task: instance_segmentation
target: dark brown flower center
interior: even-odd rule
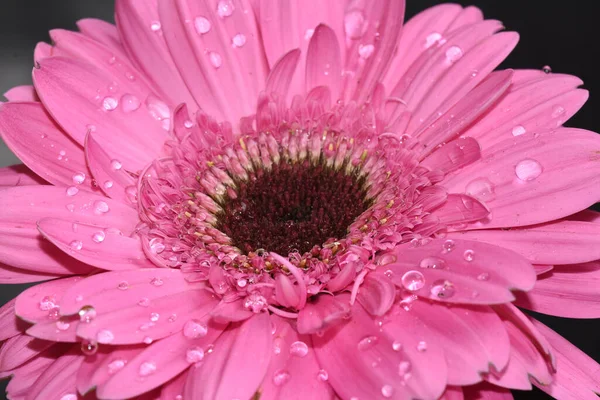
[[[280,162],[268,170],[259,168],[245,181],[237,181],[236,197],[228,196],[221,205],[224,211],[217,215],[217,222],[215,227],[230,237],[233,245],[245,253],[260,249],[284,255],[294,252],[304,253],[311,250],[315,245],[320,246],[329,239],[340,239],[344,237],[350,224],[372,204],[366,197],[365,178],[346,174],[342,168],[338,170],[318,163],[314,165],[307,161],[294,163]]]

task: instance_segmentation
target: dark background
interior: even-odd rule
[[[600,78],[599,67],[596,61],[600,58],[600,50],[596,0],[571,0],[567,2],[560,0],[473,0],[459,2],[463,5],[474,5],[482,9],[486,17],[503,21],[507,29],[519,32],[521,36],[520,43],[502,66],[508,68],[541,68],[545,65],[551,66],[553,72],[567,73],[579,76],[585,82],[584,87],[591,92],[590,100],[578,114],[569,121],[568,125],[600,132]],[[113,1],[107,0],[2,0],[2,11],[0,15],[0,94],[14,86],[31,83],[31,74],[34,45],[39,41],[49,41],[47,31],[54,28],[76,29],[74,21],[87,17],[95,17],[113,22]],[[575,320],[536,316],[600,362],[600,320]],[[407,17],[441,2],[430,0],[408,0]],[[0,303],[4,303],[16,295],[24,287],[0,285]],[[10,165],[19,162],[0,141],[0,166]],[[551,398],[539,391],[533,392],[514,393],[517,399],[544,399]],[[5,381],[0,388],[0,397],[3,397]]]

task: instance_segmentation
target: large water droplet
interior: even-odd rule
[[[244,34],[240,33],[237,33],[232,39],[232,46],[235,47],[239,48],[244,46],[246,42],[246,37]]]
[[[111,168],[115,171],[117,171],[121,169],[122,168],[122,164],[119,160],[115,159],[111,160]]]
[[[138,371],[140,376],[148,376],[156,372],[157,368],[156,363],[151,361],[149,361],[141,364]]]
[[[98,349],[98,345],[96,342],[88,340],[83,340],[81,343],[81,350],[84,355],[88,356],[92,355],[96,353]]]
[[[79,251],[80,250],[83,248],[83,244],[81,241],[77,240],[74,240],[70,242],[70,248],[73,250]]]
[[[369,349],[378,343],[379,339],[377,336],[366,336],[359,341],[357,346],[359,350],[364,351]]]
[[[346,37],[352,39],[358,39],[364,35],[365,29],[365,17],[363,13],[358,10],[347,12],[344,18],[344,26]]]
[[[99,232],[95,232],[92,236],[92,240],[97,243],[100,243],[104,241],[106,236],[104,231],[97,231]]]
[[[455,242],[453,240],[449,239],[445,241],[442,246],[444,252],[447,253],[453,251],[456,246]]]
[[[222,65],[222,59],[221,55],[216,52],[212,51],[208,53],[209,59],[212,66],[217,69],[221,67]]]
[[[208,328],[206,324],[195,320],[190,320],[185,323],[183,330],[183,335],[189,339],[195,339],[206,336],[207,332],[208,332]]]
[[[112,97],[108,96],[103,99],[102,103],[102,107],[107,111],[111,111],[116,109],[118,105],[119,104],[117,99],[116,99]]]
[[[328,373],[326,370],[322,369],[318,371],[317,378],[318,379],[324,382],[328,380]]]
[[[422,259],[419,265],[422,268],[441,269],[445,268],[446,264],[446,263],[443,259],[436,257],[427,257],[423,259]]]
[[[109,375],[111,375],[117,372],[123,368],[126,365],[127,361],[123,359],[117,359],[108,364],[108,371]]]
[[[150,283],[152,286],[159,287],[163,285],[164,283],[164,281],[160,278],[156,277],[151,279]]]
[[[83,173],[79,172],[72,176],[72,180],[74,184],[81,184],[85,181],[86,177],[87,176]]]
[[[114,184],[113,181],[108,180],[106,181],[105,181],[103,185],[104,189],[108,190],[108,189],[112,188]]]
[[[67,196],[71,197],[76,195],[79,191],[79,189],[73,186],[66,188],[66,192]]]
[[[410,291],[418,291],[424,286],[425,282],[425,278],[423,274],[418,271],[412,270],[405,273],[401,278],[401,282],[404,288]]]
[[[492,201],[495,197],[495,188],[492,182],[485,178],[478,178],[468,183],[465,189],[466,194],[476,198],[483,201]]]
[[[374,50],[374,45],[370,44],[368,45],[359,45],[358,50],[359,56],[364,60],[368,59],[373,54]]]
[[[526,129],[522,125],[518,125],[512,128],[512,135],[516,137],[522,135],[526,133]]]
[[[141,298],[138,302],[138,305],[142,307],[148,307],[150,304],[150,299],[146,297],[143,297],[145,298]]]
[[[121,106],[123,110],[123,111],[127,113],[132,112],[140,108],[141,104],[141,101],[135,96],[131,94],[124,94],[121,99]]]
[[[108,212],[109,211],[109,207],[107,203],[105,201],[101,200],[98,200],[94,202],[94,208],[96,213],[99,214],[103,214]]]
[[[218,2],[217,9],[217,13],[221,18],[227,17],[232,15],[235,9],[235,7],[232,1],[228,0],[223,0]]]
[[[196,363],[202,361],[204,357],[204,351],[202,348],[198,347],[193,347],[195,348],[188,349],[186,353],[186,361],[189,363]]]
[[[461,59],[463,55],[463,52],[461,48],[457,46],[451,46],[451,47],[447,49],[445,54],[446,58],[446,60],[450,63],[454,63]]]
[[[295,341],[297,342],[293,342],[290,346],[290,354],[295,356],[302,357],[306,356],[307,355],[309,350],[307,345],[305,342],[301,341]]]
[[[442,299],[451,297],[454,295],[455,291],[454,285],[450,281],[441,279],[442,280],[436,280],[433,284],[431,288],[431,294],[435,297]]]
[[[281,386],[288,382],[291,376],[290,376],[289,372],[288,372],[284,370],[279,370],[274,373],[273,378],[273,383],[277,386]]]
[[[197,33],[201,35],[209,32],[211,28],[211,24],[209,20],[206,18],[202,16],[195,18],[194,22],[194,26],[196,30]]]
[[[542,172],[542,167],[540,163],[534,160],[530,159],[526,159],[519,162],[515,167],[515,173],[518,178],[523,181],[530,181],[534,180],[540,176]]]
[[[386,398],[390,398],[393,396],[394,390],[392,386],[390,385],[384,385],[381,389],[381,391],[382,395]]]
[[[546,65],[542,67],[542,71],[546,74],[550,74],[552,71],[551,67],[547,65]]]
[[[157,32],[160,31],[161,27],[161,23],[157,21],[152,21],[150,27],[153,32]]]
[[[157,322],[159,320],[160,316],[160,314],[154,312],[150,314],[150,320],[153,322]]]
[[[64,320],[60,320],[55,323],[56,327],[59,331],[65,331],[69,329],[71,325],[70,323]]]
[[[89,323],[94,319],[95,319],[97,315],[96,311],[92,306],[88,305],[86,305],[79,310],[78,314],[81,322],[85,323]]]

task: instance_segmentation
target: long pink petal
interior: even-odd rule
[[[27,335],[40,339],[53,342],[65,342],[70,343],[80,341],[77,337],[77,328],[79,324],[79,317],[60,317],[59,319],[40,322],[33,325],[26,331]]]
[[[34,87],[30,85],[24,85],[18,86],[12,88],[3,94],[9,101],[13,102],[20,101],[31,102],[35,102],[39,101]]]
[[[375,316],[383,316],[392,306],[395,300],[396,294],[396,289],[394,284],[384,274],[378,273],[371,273],[366,276],[360,287],[358,294],[357,299],[366,311]]]
[[[23,164],[18,164],[11,166],[0,168],[0,187],[24,186],[31,185],[44,185],[48,183],[45,181]]]
[[[44,371],[31,388],[27,396],[28,399],[43,399],[60,398],[68,394],[76,395],[76,373],[84,358],[82,355],[77,355],[74,353],[59,357],[48,369]]]
[[[236,398],[245,399],[252,397],[262,381],[268,369],[271,357],[273,342],[271,322],[268,313],[261,313],[241,323],[232,324],[215,343],[213,351],[202,365],[190,371],[185,387],[184,398],[197,399],[232,399]],[[244,371],[243,377],[240,376],[240,371]]]
[[[341,81],[341,58],[340,47],[334,31],[328,26],[321,24],[315,30],[311,38],[307,52],[306,68],[305,89],[307,93],[312,89],[319,86],[327,86],[331,91],[333,101],[338,99]]]
[[[469,195],[453,193],[455,194],[448,194],[446,201],[439,207],[432,211],[432,215],[438,218],[441,223],[448,225],[457,225],[459,226],[466,223],[479,221],[488,217],[490,212],[486,206],[477,199]]]
[[[310,334],[324,331],[345,321],[351,315],[351,308],[349,302],[344,301],[346,297],[333,296],[326,294],[322,294],[312,301],[306,304],[306,306],[300,310],[298,317],[297,329],[300,334]]]
[[[278,60],[270,71],[266,81],[265,88],[266,91],[272,93],[277,93],[285,97],[288,93],[290,86],[300,58],[301,53],[299,49],[294,49],[285,54]]]
[[[121,38],[128,53],[137,66],[152,83],[154,88],[172,105],[186,103],[194,113],[199,108],[182,78],[169,52],[160,23],[158,11],[158,0],[141,1],[137,0],[120,0],[115,2],[115,17]],[[151,27],[158,27],[157,31]]]
[[[15,313],[15,306],[16,298],[13,298],[2,306],[0,309],[0,342],[20,334],[24,332],[27,328],[29,324],[17,317]]]
[[[0,371],[8,371],[16,368],[28,361],[50,347],[54,343],[38,339],[25,335],[18,335],[8,340],[4,343],[0,352]]]
[[[15,313],[22,319],[32,323],[52,321],[58,316],[52,311],[58,311],[59,304],[66,291],[82,279],[81,277],[69,277],[55,280],[36,285],[23,291],[17,298],[15,304]]]
[[[505,389],[486,383],[465,387],[463,388],[463,392],[466,400],[514,400],[510,390]]]
[[[155,267],[145,256],[138,236],[131,237],[125,236],[120,232],[116,232],[108,227],[77,223],[68,220],[45,218],[38,222],[38,228],[43,236],[65,253],[82,262],[106,270],[128,270],[138,268],[153,268]],[[80,243],[74,249],[72,242]]]
[[[103,20],[92,18],[87,18],[77,21],[77,26],[82,34],[104,45],[121,57],[127,56],[124,49],[116,26]]]
[[[420,165],[424,166],[433,170],[438,170],[446,174],[461,168],[477,161],[481,156],[479,143],[473,138],[467,137],[454,140],[439,147],[422,161]]]
[[[497,245],[514,251],[524,256],[533,263],[557,265],[581,263],[600,259],[600,224],[575,221],[558,221],[534,226],[508,230],[477,230],[462,232],[453,232],[448,234],[448,238],[479,241]]]
[[[37,282],[48,280],[60,277],[62,275],[58,274],[43,273],[38,271],[34,271],[16,268],[4,264],[0,264],[0,284],[13,284]]]
[[[75,33],[62,32],[57,40],[80,51],[84,51],[91,57],[90,62],[71,58],[53,57],[42,60],[39,69],[35,69],[33,76],[36,89],[46,107],[52,116],[75,141],[82,145],[88,131],[95,131],[111,157],[121,160],[127,170],[135,172],[145,167],[150,161],[163,153],[163,145],[168,136],[165,130],[170,128],[170,112],[167,105],[154,96],[140,76],[133,80],[127,79],[132,70],[123,60],[117,60],[112,67],[107,61],[111,58],[112,54],[95,42]]]
[[[595,261],[583,264],[561,266],[540,277],[531,291],[526,294],[519,294],[515,303],[521,307],[546,314],[572,318],[600,318],[600,293],[598,289],[600,282],[600,261]]]
[[[161,391],[161,395],[160,400],[171,400],[177,398],[177,396],[183,397],[184,387],[190,369],[186,370],[175,378],[163,385]]]

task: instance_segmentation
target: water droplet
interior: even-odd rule
[[[311,39],[314,33],[314,29],[307,29],[305,32],[304,39],[308,41],[309,40]]]
[[[195,348],[188,349],[186,353],[186,361],[189,363],[196,363],[202,361],[204,357],[204,351],[202,348],[198,347],[193,347]]]
[[[418,291],[424,286],[425,282],[425,278],[423,274],[418,271],[412,270],[407,272],[402,276],[401,281],[404,288],[410,291]]]
[[[46,296],[44,297],[43,297],[39,304],[39,306],[40,310],[44,311],[48,311],[56,307],[55,301],[56,302],[55,298],[52,296]]]
[[[160,316],[160,314],[154,312],[150,314],[150,320],[153,322],[157,322],[159,320]]]
[[[132,112],[140,108],[141,104],[140,100],[135,96],[131,94],[124,94],[121,99],[121,106],[123,110],[123,111],[127,113]]]
[[[156,287],[159,287],[163,285],[164,283],[164,281],[160,278],[154,277],[156,278],[151,279],[150,284]]]
[[[370,44],[368,45],[359,45],[358,50],[359,56],[364,60],[368,59],[373,53],[374,51],[374,45]]]
[[[161,23],[158,21],[152,21],[151,25],[150,26],[151,30],[155,32],[159,31],[161,28]]]
[[[81,241],[77,240],[74,240],[70,242],[70,248],[73,250],[79,251],[80,250],[83,248],[83,244]]]
[[[111,111],[116,109],[118,105],[119,104],[117,99],[116,99],[112,97],[108,96],[103,99],[102,105],[103,107],[106,111]]]
[[[100,243],[104,241],[106,236],[104,232],[102,231],[98,231],[92,235],[92,240],[97,243]]]
[[[78,172],[80,173],[77,173],[72,176],[72,180],[74,184],[82,184],[85,180],[86,177],[84,173]]]
[[[244,288],[247,284],[248,281],[246,279],[242,278],[237,281],[237,284],[240,288]]]
[[[546,74],[550,74],[552,71],[551,67],[547,65],[546,65],[542,67],[542,71]]]
[[[417,345],[417,349],[419,352],[423,352],[427,350],[427,343],[424,341],[419,341],[419,343]]]
[[[346,37],[352,39],[358,39],[364,35],[365,29],[365,17],[363,13],[358,10],[347,12],[344,18],[344,26]]]
[[[57,320],[60,316],[60,309],[59,307],[55,307],[48,311],[48,318],[52,320]]]
[[[478,280],[482,281],[486,281],[490,279],[490,277],[489,273],[484,273],[486,272],[479,274],[477,277]]]
[[[189,129],[193,127],[193,121],[189,120],[185,120],[184,123],[184,127]]]
[[[205,34],[209,32],[211,28],[211,24],[209,20],[206,18],[202,16],[195,18],[194,22],[194,26],[198,34]]]
[[[117,286],[118,289],[124,291],[129,289],[129,283],[126,281],[121,281]]]
[[[470,262],[473,261],[475,254],[474,250],[468,249],[463,253],[463,257],[466,261]]]
[[[436,280],[433,284],[431,288],[431,294],[435,297],[442,299],[445,298],[449,298],[453,296],[455,292],[454,285],[450,281],[441,279],[443,280]]]
[[[113,182],[109,180],[110,181],[105,181],[103,185],[104,189],[108,189],[107,190],[113,187],[114,183]]]
[[[228,17],[232,15],[235,9],[233,2],[230,0],[223,0],[218,2],[217,9],[217,14],[222,18]]]
[[[402,343],[398,342],[399,341],[395,341],[392,343],[392,347],[394,351],[400,351],[402,348]]]
[[[71,326],[69,322],[62,320],[58,320],[60,321],[56,321],[56,328],[61,331],[65,331],[69,329],[70,327]]]
[[[217,53],[213,51],[212,51],[208,53],[209,59],[212,66],[217,69],[221,67],[222,65],[222,57]]]
[[[522,125],[518,125],[512,128],[512,135],[516,137],[522,135],[526,133],[526,129]]]
[[[390,385],[384,385],[381,389],[381,391],[382,395],[386,398],[389,398],[393,396],[394,390],[392,386]]]
[[[127,197],[130,202],[135,203],[137,202],[137,188],[134,186],[128,186],[125,188],[125,192]]]
[[[455,242],[453,240],[449,239],[450,240],[446,240],[442,246],[444,252],[448,253],[452,251],[453,251],[456,246]]]
[[[81,350],[83,354],[87,356],[92,355],[96,353],[98,349],[98,345],[96,342],[88,340],[83,340],[81,343]]]
[[[525,181],[530,181],[534,180],[541,175],[542,171],[542,167],[540,163],[534,160],[530,159],[526,159],[521,161],[516,165],[515,170],[516,175],[520,180]]]
[[[486,178],[477,178],[466,185],[465,193],[469,195],[483,201],[489,201],[495,199],[495,190],[494,186],[491,181]]]
[[[429,34],[426,38],[425,48],[429,48],[438,42],[442,37],[442,35],[441,34],[437,32],[432,32],[434,33]]]
[[[122,164],[119,160],[115,159],[111,160],[111,168],[115,171],[117,171],[121,169],[122,168]]]
[[[73,186],[66,188],[66,192],[67,196],[71,197],[76,195],[79,191],[79,189]]]
[[[190,320],[185,323],[183,330],[183,335],[189,339],[195,339],[206,336],[208,329],[207,325],[198,321],[194,320]]]
[[[427,257],[423,259],[422,259],[419,265],[422,268],[440,269],[444,269],[446,265],[446,263],[443,259],[436,257]]]
[[[88,305],[86,305],[79,310],[78,314],[81,322],[85,323],[89,323],[94,319],[95,319],[97,315],[96,311],[92,306]]]
[[[127,361],[123,359],[117,359],[108,364],[108,371],[109,375],[113,375],[114,374],[120,370],[126,365]]]
[[[408,373],[410,372],[411,368],[411,363],[408,361],[403,361],[399,363],[398,367],[398,371],[399,375],[403,377]],[[422,342],[420,343],[424,343],[426,342]]]
[[[76,394],[68,393],[63,395],[60,398],[60,400],[77,400],[78,398],[78,396]]]
[[[274,373],[273,378],[273,383],[277,386],[281,386],[288,382],[291,376],[290,375],[287,371],[283,370],[279,370]]]
[[[448,48],[445,54],[446,56],[446,60],[450,63],[454,63],[461,59],[463,55],[463,52],[461,48],[457,46],[450,46],[452,47]]]
[[[143,343],[144,343],[148,345],[152,344],[153,343],[153,339],[147,336],[143,338]]]
[[[322,369],[318,372],[317,377],[319,380],[324,382],[328,380],[328,373],[326,370]]]
[[[232,40],[232,46],[235,47],[239,48],[244,46],[246,42],[246,37],[244,34],[240,33],[239,33],[235,35]]]
[[[103,214],[108,212],[109,211],[109,207],[107,203],[105,201],[101,200],[98,200],[94,202],[95,212],[98,214]]]
[[[138,305],[144,307],[148,307],[150,304],[150,299],[145,297],[143,298],[142,298],[138,301]]]
[[[156,372],[157,367],[155,362],[149,361],[141,364],[138,371],[140,376],[148,376]]]
[[[299,341],[295,341],[297,342],[293,342],[290,346],[290,354],[295,356],[302,357],[306,356],[307,355],[309,350],[307,345],[305,342]]]
[[[255,313],[259,313],[267,307],[268,303],[265,297],[261,295],[257,292],[254,292],[247,296],[244,302],[244,307],[249,310]]]
[[[368,350],[368,349],[372,347],[378,343],[379,339],[377,336],[369,336],[362,338],[358,343],[358,349],[362,351]]]
[[[172,323],[176,321],[177,319],[177,314],[174,313],[172,314],[168,317],[168,322]]]
[[[553,108],[552,114],[550,115],[554,118],[557,118],[565,113],[565,108],[559,105],[555,105]]]

